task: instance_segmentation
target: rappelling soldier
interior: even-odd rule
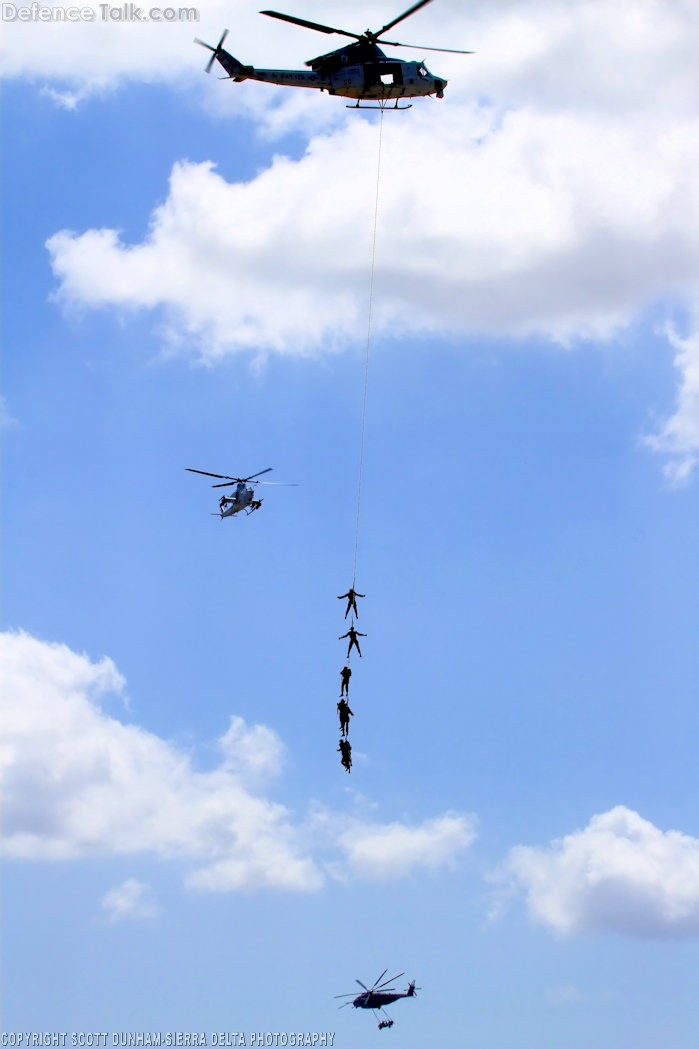
[[[340,697],[344,695],[348,696],[348,691],[349,681],[352,674],[351,668],[347,664],[341,671],[341,690]]]
[[[353,712],[344,698],[341,698],[337,705],[337,709],[339,718],[342,736],[347,738],[349,729],[349,720],[350,716],[353,716]]]
[[[366,595],[360,594],[351,587],[345,595],[338,595],[338,599],[347,599],[347,605],[344,617],[346,619],[349,612],[352,611],[354,616],[358,619],[358,612],[356,600],[357,597],[363,598]]]
[[[362,656],[361,650],[357,639],[359,636],[363,637],[368,636],[364,633],[358,632],[353,625],[352,625],[347,633],[338,637],[340,639],[349,638],[347,656],[348,659],[353,645],[355,646],[360,657]]]
[[[345,739],[343,738],[339,740],[339,745],[337,749],[341,754],[341,763],[348,773],[350,773],[352,764],[351,753],[351,744]]]

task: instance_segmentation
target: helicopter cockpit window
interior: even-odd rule
[[[427,70],[425,66],[421,64],[418,68],[418,76],[424,79],[428,79],[429,75]]]

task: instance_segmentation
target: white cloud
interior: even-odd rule
[[[411,19],[406,39],[473,46],[473,56],[433,55],[435,69],[450,79],[445,102],[419,101],[408,116],[385,119],[374,323],[376,334],[537,336],[560,343],[611,338],[651,303],[669,294],[689,304],[699,289],[699,181],[699,91],[693,42],[699,35],[699,6],[650,0],[508,0],[461,5],[439,0]],[[364,337],[377,141],[376,127],[327,96],[254,84],[233,85],[200,75],[197,48],[167,33],[190,33],[190,27],[111,27],[107,52],[96,49],[100,76],[161,76],[182,82],[185,65],[215,109],[249,116],[263,135],[297,129],[309,139],[308,153],[296,162],[280,157],[248,183],[227,183],[210,164],[175,164],[166,201],[152,212],[149,233],[140,243],[126,244],[112,228],[58,232],[48,241],[61,301],[90,307],[159,311],[174,345],[210,361],[234,352],[301,354],[333,353]],[[244,61],[294,66],[326,47],[327,39],[259,16],[243,4],[214,4],[203,10],[198,35],[214,40],[223,24],[236,25],[227,43]],[[695,352],[688,344],[678,355],[680,388],[678,412],[659,428],[654,447],[669,457],[668,476],[680,481],[691,473],[699,450]],[[24,47],[13,50],[15,72],[66,62],[79,71],[86,56]],[[395,11],[363,2],[352,9],[358,25],[375,24]],[[305,17],[334,21],[327,2],[308,0]],[[45,29],[16,26],[14,34]],[[80,85],[63,100],[72,105]]]
[[[255,792],[281,771],[284,747],[274,731],[263,725],[249,726],[235,715],[218,743],[222,762],[210,772],[198,771],[190,754],[135,725],[121,723],[100,708],[102,698],[122,692],[126,683],[109,658],[94,662],[62,645],[43,642],[23,633],[0,633],[0,770],[3,776],[5,852],[8,857],[56,860],[93,855],[131,855],[150,852],[164,859],[183,859],[191,865],[184,882],[192,888],[211,892],[259,888],[310,891],[322,888],[325,868],[342,877],[347,873],[382,878],[406,873],[415,866],[442,867],[469,845],[473,835],[471,821],[452,812],[416,827],[397,823],[382,825],[330,815],[300,819],[284,807]],[[129,880],[105,898],[104,908],[114,919],[147,909],[150,901],[140,883]]]
[[[201,71],[203,51],[193,46],[193,36],[199,34],[200,22],[119,22],[103,19],[98,4],[79,6],[93,11],[92,20],[60,21],[58,13],[68,5],[41,1],[41,8],[54,10],[54,20],[29,22],[5,18],[0,55],[4,77],[26,77],[41,82],[71,85],[82,98],[94,90],[102,91],[114,88],[127,79],[151,82],[167,80],[174,81]],[[138,5],[143,10],[155,5]],[[17,2],[14,7],[30,6]]]
[[[102,900],[100,905],[107,921],[113,923],[126,919],[145,919],[153,917],[157,914],[157,908],[152,899],[149,887],[136,879],[130,878],[106,893]]]
[[[679,486],[687,482],[699,462],[699,329],[683,340],[673,329],[668,329],[667,333],[670,343],[676,350],[675,364],[681,377],[675,412],[665,423],[657,434],[646,437],[646,443],[656,451],[666,454],[670,457],[664,472],[672,484]]]
[[[662,831],[633,811],[622,805],[593,817],[586,828],[556,840],[544,848],[518,846],[511,850],[501,875],[525,893],[529,914],[558,933],[612,932],[641,937],[691,936],[699,933],[699,840],[674,830]]]
[[[205,885],[225,863],[232,873],[227,887],[262,886],[300,890],[318,889],[323,879],[315,863],[302,854],[286,808],[249,793],[242,781],[254,762],[256,741],[260,743],[261,767],[271,769],[273,751],[278,761],[282,748],[270,744],[270,730],[255,726],[248,730],[235,718],[235,746],[229,734],[223,737],[224,764],[210,772],[198,772],[187,753],[134,725],[124,725],[104,713],[98,706],[99,695],[122,689],[124,682],[109,659],[95,663],[62,645],[48,644],[22,633],[0,635],[0,659],[2,667],[2,741],[0,756],[5,786],[5,850],[8,857],[61,859],[93,853],[130,854],[142,852],[187,857],[202,865],[191,877],[194,883]],[[239,770],[236,763],[236,751],[247,754]]]
[[[602,109],[684,109],[697,99],[693,43],[699,30],[699,13],[692,0],[644,0],[643,5],[627,0],[478,0],[466,6],[453,0],[437,0],[400,26],[400,39],[426,45],[472,48],[477,52],[468,57],[424,53],[433,71],[449,79],[447,99],[504,97],[550,109],[583,106]],[[260,16],[246,0],[206,0],[193,5],[200,13],[198,22],[120,23],[102,20],[98,5],[94,5],[95,20],[70,23],[6,21],[0,54],[2,74],[104,89],[128,79],[181,83],[187,77],[190,91],[198,84],[213,97],[231,99],[231,110],[262,113],[286,105],[307,106],[306,117],[318,101],[327,103],[319,108],[337,113],[337,104],[310,91],[280,92],[262,85],[223,85],[201,73],[208,56],[192,44],[194,34],[214,44],[225,26],[231,30],[225,46],[241,60],[258,66],[301,68],[305,60],[345,42]],[[367,26],[377,27],[397,15],[394,0],[354,0],[348,25],[348,7],[340,0],[304,0],[304,17],[361,31]],[[397,50],[401,57],[421,57]]]
[[[475,818],[449,812],[414,826],[399,823],[381,824],[377,823],[353,822],[339,834],[338,843],[346,854],[350,870],[361,876],[380,879],[389,879],[406,875],[417,867],[436,868],[442,867],[471,846],[476,837],[476,823]]]
[[[29,22],[6,18],[0,45],[0,68],[3,77],[23,77],[55,89],[54,100],[60,105],[82,102],[91,95],[116,90],[126,82],[165,83],[187,91],[188,97],[216,112],[247,117],[261,123],[266,133],[280,134],[294,127],[327,126],[345,118],[344,106],[333,105],[317,91],[285,91],[267,85],[220,83],[223,71],[217,64],[210,77],[203,74],[210,55],[194,44],[195,36],[215,45],[225,27],[231,29],[225,47],[243,62],[269,68],[303,68],[305,60],[328,50],[328,37],[299,29],[259,15],[258,9],[246,0],[200,0],[191,4],[149,3],[134,5],[144,14],[154,7],[193,11],[198,17],[169,21],[116,21],[103,18],[100,3],[81,5],[94,13],[94,18],[67,23],[59,20]],[[353,16],[359,32],[377,17],[377,3],[354,3]],[[327,0],[304,0],[304,15],[327,22],[328,8]],[[66,6],[42,0],[40,7],[57,10]],[[421,20],[421,28],[434,25],[434,16]],[[338,4],[336,13],[340,21],[348,12]],[[337,37],[336,47],[347,42]]]
[[[284,748],[282,742],[274,731],[261,724],[248,727],[244,719],[238,716],[231,716],[229,728],[219,740],[219,745],[224,757],[224,766],[234,772],[240,778],[251,778],[256,779],[274,776],[281,770],[284,756]]]
[[[691,232],[699,220],[699,121],[678,122],[655,137],[652,160],[647,157],[647,126],[629,120],[624,127],[521,111],[504,116],[471,109],[431,125],[421,120],[385,129],[376,290],[376,332],[492,333],[498,335],[538,334],[556,340],[609,337],[650,300],[673,289],[687,293],[699,275],[699,247]],[[377,141],[375,127],[357,123],[329,137],[314,139],[299,162],[277,157],[271,167],[248,183],[227,183],[210,163],[174,165],[167,201],[153,211],[148,235],[140,244],[126,245],[114,229],[56,233],[47,243],[62,300],[89,306],[164,310],[206,359],[241,350],[270,350],[290,354],[330,352],[359,337],[366,324],[366,301]]]

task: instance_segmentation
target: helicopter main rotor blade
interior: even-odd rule
[[[221,475],[216,473],[200,470],[193,468],[185,468],[188,472],[193,472],[207,476],[217,478],[226,483],[222,484],[212,485],[212,487],[225,487],[235,483],[245,483],[268,472],[271,472],[273,468],[269,467],[245,478],[230,476],[232,475]],[[275,483],[273,482],[263,482],[266,483]]]
[[[335,999],[351,997],[356,997],[356,992],[348,992],[350,993],[339,995],[333,996]]]
[[[299,483],[273,482],[256,481],[255,480],[254,484],[258,484],[268,486],[300,486]]]
[[[383,33],[418,11],[421,8],[427,5],[432,0],[420,0],[402,14],[384,26],[377,32],[370,35],[375,41]]]
[[[474,54],[475,52],[469,50],[453,49],[440,48],[423,45],[409,45],[397,42],[391,42],[383,40],[377,41],[383,46],[387,46],[398,47],[423,51],[429,51],[460,54]]]
[[[205,475],[206,476],[212,476],[221,479],[227,479],[231,481],[235,481],[239,479],[233,478],[228,475],[220,475],[216,473],[213,473],[192,468],[185,468],[187,471]]]
[[[371,990],[373,991],[374,990],[385,975],[385,972],[389,970],[385,969],[384,970],[377,979],[372,986]]]
[[[404,973],[400,973],[381,984],[377,985],[379,986],[374,985],[374,989],[379,990],[385,987],[386,984],[392,983],[399,978],[404,975]]]
[[[362,39],[362,35],[343,30],[330,27],[294,16],[268,10],[260,11],[261,14],[324,33],[325,34],[335,34],[344,35],[358,40]],[[423,2],[429,2],[429,0],[423,0]]]
[[[369,991],[369,990],[363,982],[357,979],[354,981],[357,982],[365,991]]]
[[[248,477],[244,478],[236,478],[235,480],[246,482],[251,480],[256,477],[258,477],[268,472],[271,472],[273,468],[270,467],[253,474]]]

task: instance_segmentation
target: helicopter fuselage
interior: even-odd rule
[[[405,992],[401,993],[394,993],[379,991],[365,992],[359,995],[354,1000],[352,1005],[356,1008],[378,1010],[402,998],[411,996]]]
[[[384,101],[433,95],[442,98],[447,81],[430,73],[422,62],[390,59],[382,55],[365,62],[354,63],[329,60],[310,70],[265,69],[244,65],[222,48],[215,55],[230,78],[237,82],[251,80],[278,85],[318,89],[332,94],[357,100]]]
[[[352,1004],[356,1008],[379,1010],[403,998],[411,998],[415,996],[415,982],[412,980],[405,992],[397,992],[392,990],[368,989],[355,997]]]
[[[249,513],[258,508],[261,500],[254,500],[255,493],[253,488],[239,483],[236,489],[232,496],[222,496],[220,503],[220,517],[230,517],[244,510]]]

